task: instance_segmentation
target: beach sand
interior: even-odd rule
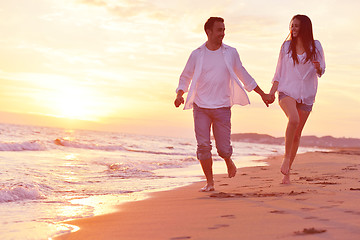
[[[235,178],[230,179],[225,175],[215,175],[216,191],[205,193],[197,191],[203,186],[204,182],[198,183],[168,191],[153,193],[150,198],[141,201],[126,203],[119,206],[119,212],[67,222],[81,228],[77,231],[54,238],[58,240],[120,239],[125,240],[137,239],[166,240],[201,239],[206,240],[259,239],[263,240],[272,239],[334,239],[341,240],[360,239],[360,149],[344,149],[331,152],[313,152],[298,155],[294,163],[292,171],[292,184],[288,185],[280,184],[282,176],[279,172],[282,156],[272,157],[266,160],[270,166],[260,167],[252,167],[239,169]]]

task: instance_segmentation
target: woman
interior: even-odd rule
[[[288,120],[285,136],[285,153],[281,169],[283,176],[282,184],[290,184],[290,170],[296,155],[298,148],[302,131],[312,109],[317,89],[318,78],[324,74],[325,68],[325,62],[323,50],[320,42],[313,39],[312,25],[311,21],[306,15],[295,15],[290,22],[290,34],[282,45],[277,65],[276,72],[273,79],[273,85],[270,91],[273,102],[275,99],[275,92],[278,91],[279,105],[287,116]]]

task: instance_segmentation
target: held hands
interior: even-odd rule
[[[256,86],[254,89],[254,91],[260,95],[263,101],[268,108],[269,106],[269,104],[273,103],[275,99],[275,95],[270,94],[266,94],[261,90],[259,86]]]
[[[267,107],[275,101],[275,94],[265,94],[261,96],[263,101]]]
[[[272,93],[269,93],[270,99],[271,100],[267,103],[272,104],[274,102],[276,97],[275,98],[275,93],[271,94]]]

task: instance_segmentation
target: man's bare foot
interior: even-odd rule
[[[232,160],[230,159],[226,161],[228,173],[228,177],[230,178],[235,177],[237,170],[236,166]]]
[[[282,180],[282,184],[290,184],[291,183],[290,178],[290,174],[287,174],[286,176],[285,174]]]
[[[215,190],[214,185],[206,184],[206,185],[198,191],[203,192],[207,192],[214,191]]]
[[[281,173],[284,175],[288,175],[290,170],[290,160],[286,158],[284,158],[281,168]]]

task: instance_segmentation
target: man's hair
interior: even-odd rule
[[[210,17],[206,22],[204,25],[204,27],[205,33],[207,29],[212,29],[215,22],[220,22],[224,23],[224,19],[220,17]]]

